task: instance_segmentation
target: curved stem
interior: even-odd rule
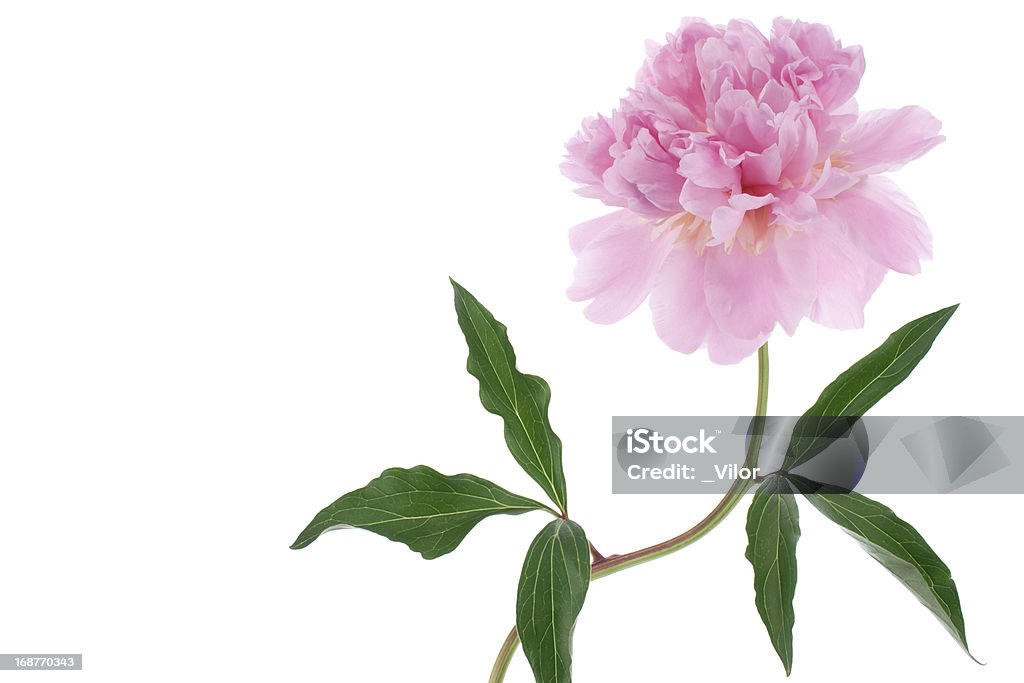
[[[595,580],[633,566],[676,552],[706,535],[726,518],[738,504],[748,489],[755,483],[753,479],[736,478],[725,495],[706,517],[693,527],[675,537],[654,545],[625,554],[596,559],[592,565],[591,579]],[[752,468],[756,463],[760,450],[767,407],[769,376],[768,342],[758,349],[758,387],[755,412],[745,465]],[[517,630],[513,627],[501,647],[492,670],[488,683],[502,683],[509,664],[519,642]]]
[[[500,683],[503,681],[512,657],[519,643],[517,628],[514,626],[503,643],[494,663],[489,679],[489,683]]]

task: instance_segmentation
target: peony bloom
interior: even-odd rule
[[[735,363],[755,351],[778,325],[792,336],[803,317],[840,330],[862,326],[864,306],[888,270],[914,274],[930,254],[931,236],[916,206],[888,179],[878,174],[897,169],[942,141],[940,122],[919,106],[859,113],[853,97],[865,68],[860,47],[842,47],[827,26],[776,18],[770,39],[746,21],[734,21],[723,27],[690,18],[662,45],[653,45],[633,87],[611,115],[588,119],[568,145],[562,172],[582,186],[577,192],[620,209],[571,229],[570,244],[579,259],[568,295],[575,301],[591,300],[584,313],[594,322],[611,323],[622,319],[649,297],[657,334],[671,348],[688,354],[704,346],[715,363]]]

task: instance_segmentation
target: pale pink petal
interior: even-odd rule
[[[794,102],[794,95],[792,90],[783,86],[780,82],[773,80],[769,80],[763,88],[758,99],[760,103],[766,104],[771,107],[773,111],[780,113],[786,111],[790,104]]]
[[[831,199],[859,182],[859,177],[837,168],[833,167],[830,160],[826,160],[821,175],[818,180],[808,191],[815,199]]]
[[[945,139],[939,132],[942,124],[926,110],[917,106],[908,106],[897,110],[887,109],[875,110],[862,113],[853,127],[848,130],[839,144],[841,159],[850,170],[859,174],[879,173],[896,170],[925,153]]]
[[[763,195],[756,195],[741,193],[732,195],[729,200],[729,204],[734,208],[746,211],[753,210],[776,202],[776,196],[770,193]]]
[[[750,339],[746,339],[727,335],[717,327],[713,327],[708,334],[707,347],[709,359],[713,362],[719,364],[734,364],[753,354],[756,350],[766,342],[769,334],[762,334]]]
[[[574,255],[579,255],[584,248],[608,229],[620,225],[629,219],[630,214],[629,210],[620,210],[610,214],[578,224],[570,229],[569,234],[570,247]]]
[[[639,83],[661,92],[690,111],[697,120],[703,121],[706,117],[706,103],[697,62],[696,52],[700,44],[709,37],[721,35],[721,30],[700,19],[689,18],[684,20],[679,30],[667,37],[668,41],[666,46],[651,42],[648,46],[648,57],[637,78]]]
[[[656,236],[651,224],[635,214],[618,212],[619,221],[609,227],[583,247],[580,252],[574,274],[574,281],[566,293],[574,301],[594,300],[585,308],[585,314],[591,321],[604,324],[616,322],[632,312],[649,294],[659,271],[677,236],[675,231],[665,231]]]
[[[830,29],[824,25],[777,18],[773,26],[771,42],[775,72],[779,78],[792,84],[799,95],[809,95],[818,100],[827,112],[841,106],[849,100],[857,89],[865,67],[862,49],[858,46],[844,47],[834,37]]]
[[[798,190],[784,190],[781,194],[778,202],[773,205],[772,210],[774,215],[780,219],[781,223],[789,227],[801,225],[814,219],[819,215],[815,199],[808,193]]]
[[[679,160],[664,150],[647,129],[639,129],[629,150],[615,161],[614,168],[625,181],[636,187],[645,198],[662,212],[676,212],[680,211],[679,194],[685,179],[676,172]]]
[[[711,221],[711,231],[714,238],[709,244],[721,244],[729,241],[734,237],[747,212],[775,202],[776,198],[770,194],[763,196],[757,196],[746,194],[735,194],[729,198],[728,205],[716,208],[712,214]]]
[[[733,87],[747,90],[752,93],[758,93],[771,76],[770,50],[766,38],[756,27],[746,21],[734,20],[729,23],[721,38],[713,37],[706,39],[698,50],[698,66],[706,92],[714,96],[721,92],[724,83],[729,82]]]
[[[702,119],[698,119],[694,113],[685,102],[681,102],[651,85],[643,82],[638,82],[636,88],[630,90],[630,97],[627,101],[623,102],[623,106],[628,106],[638,112],[642,112],[655,121],[661,122],[661,127],[667,130],[684,130],[688,131],[697,130],[702,126]],[[703,97],[701,96],[701,106],[703,109]]]
[[[881,176],[870,176],[833,199],[818,202],[819,211],[846,232],[852,242],[878,263],[898,272],[913,274],[920,272],[920,260],[931,258],[931,235],[924,220],[910,199],[891,181]]]
[[[859,328],[863,326],[865,305],[882,281],[887,269],[876,262],[850,240],[843,229],[825,218],[821,218],[805,229],[812,243],[816,267],[817,296],[811,306],[810,319],[820,324],[837,329]]]
[[[711,220],[715,210],[722,206],[728,205],[730,193],[724,190],[703,187],[687,179],[680,193],[680,203],[686,211],[707,220]]]
[[[763,253],[753,254],[741,248],[734,248],[728,253],[721,247],[706,250],[705,290],[711,315],[724,333],[749,340],[768,333],[779,323],[789,334],[793,334],[801,318],[808,314],[815,292],[815,266],[809,241],[803,233],[798,232],[788,237],[779,235]]]
[[[583,186],[576,191],[583,196],[600,199],[606,201],[612,199],[602,184],[602,175],[612,164],[614,160],[609,150],[615,139],[609,121],[603,116],[584,119],[580,132],[566,143],[566,159],[560,167],[564,175]]]
[[[718,145],[704,144],[696,144],[689,152],[682,156],[678,163],[678,170],[681,176],[705,188],[738,190],[740,186],[740,170],[727,164],[723,158],[721,149]]]
[[[715,209],[711,218],[711,232],[713,237],[712,244],[719,245],[733,239],[742,222],[745,215],[745,211],[733,208],[732,206],[726,205]]]
[[[663,342],[673,349],[685,353],[692,353],[704,344],[710,328],[715,326],[708,311],[704,293],[704,276],[705,259],[697,254],[695,250],[687,245],[678,245],[669,255],[664,263],[651,293],[650,302],[655,330]]]
[[[750,339],[737,338],[726,334],[721,331],[710,315],[704,291],[705,267],[706,260],[687,245],[677,245],[666,259],[650,296],[650,302],[655,330],[662,341],[671,348],[682,353],[691,353],[706,345],[711,361],[721,364],[733,364],[750,355],[767,340],[767,335],[759,335]]]
[[[775,114],[767,104],[759,104],[747,90],[724,90],[715,104],[714,117],[711,123],[715,132],[739,151],[761,152],[773,143],[777,137],[774,125]]]
[[[794,103],[783,116],[778,129],[779,147],[782,169],[782,176],[795,183],[801,183],[816,161],[818,154],[818,141],[815,128],[810,118],[801,111],[800,105]]]

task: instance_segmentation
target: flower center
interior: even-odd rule
[[[770,205],[746,211],[741,223],[734,236],[720,245],[728,253],[737,245],[749,253],[757,255],[762,253],[770,243],[779,225],[771,223],[772,215]],[[669,231],[677,231],[676,240],[681,243],[689,245],[700,255],[714,238],[710,222],[693,214],[684,211],[652,221],[652,240]]]

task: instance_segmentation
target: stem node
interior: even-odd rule
[[[754,480],[737,478],[723,498],[707,516],[693,527],[673,538],[646,548],[621,555],[602,556],[591,543],[590,547],[593,560],[591,574],[593,580],[642,563],[670,554],[687,546],[706,535],[728,516],[753,484]],[[758,386],[755,412],[745,466],[754,467],[759,456],[767,408],[769,369],[767,342],[758,349]],[[513,627],[503,644],[493,666],[489,683],[502,683],[511,659],[519,643],[517,629]]]

